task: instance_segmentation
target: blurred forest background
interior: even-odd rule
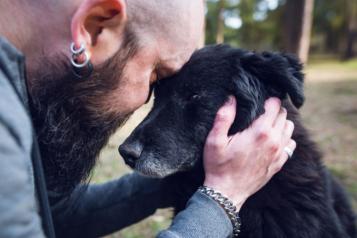
[[[309,54],[327,54],[343,60],[348,60],[352,58],[356,55],[357,24],[357,0],[207,0],[207,7],[206,34],[206,43],[226,43],[243,48],[259,50],[281,50],[297,54],[303,62],[307,62]]]
[[[305,124],[320,147],[324,154],[324,161],[331,172],[338,177],[350,194],[353,202],[354,208],[357,209],[357,43],[357,0],[207,0],[206,23],[205,35],[207,44],[222,43],[227,43],[237,47],[260,51],[269,50],[290,52],[298,55],[305,64],[306,83],[305,84],[306,102],[301,112]],[[150,109],[150,105],[145,105],[142,109],[138,110],[127,124],[114,135],[107,146],[102,152],[99,163],[93,175],[92,182],[97,183],[104,182],[122,175],[131,171],[124,164],[117,151],[118,145],[129,135],[132,130],[144,117]],[[172,212],[168,209],[159,211],[149,218],[141,222],[108,237],[117,238],[146,238],[155,237],[158,231],[167,228],[171,222]]]

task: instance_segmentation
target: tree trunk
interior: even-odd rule
[[[303,14],[302,32],[301,35],[299,44],[299,48],[298,55],[302,62],[306,63],[308,59],[309,53],[310,44],[311,36],[311,30],[312,28],[313,16],[314,0],[305,0],[305,4]]]
[[[224,42],[224,14],[225,0],[219,0],[218,6],[217,17],[217,28],[216,39],[216,43],[219,44]]]
[[[348,12],[349,13],[348,20],[348,29],[346,41],[346,47],[343,58],[346,60],[350,59],[355,56],[354,45],[357,38],[357,1],[355,0],[347,2]]]
[[[296,54],[304,64],[308,59],[310,43],[312,23],[313,17],[313,12],[314,0],[287,0],[285,8],[284,19],[284,33],[283,37],[284,41],[284,49],[288,52]]]

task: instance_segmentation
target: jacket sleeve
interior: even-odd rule
[[[169,205],[162,188],[163,184],[162,180],[143,177],[136,173],[132,173],[117,180],[98,185],[82,185],[76,188],[72,194],[68,199],[64,199],[52,208],[55,227],[57,237],[97,237],[106,235],[133,224],[153,214],[159,208],[168,207]]]
[[[232,235],[233,228],[231,223],[223,208],[220,207],[217,202],[205,195],[199,192],[196,192],[187,204],[186,209],[181,212],[177,215],[173,221],[172,225],[166,230],[159,233],[158,238],[205,238],[209,237],[216,238],[214,237],[224,238],[231,237]]]
[[[16,138],[16,132],[7,127],[0,121],[0,212],[0,237],[13,238],[27,237],[30,238],[40,238],[44,237],[41,225],[41,221],[36,208],[36,204],[33,184],[31,182],[32,178],[27,165],[25,161],[31,161],[30,153],[24,150],[20,143]]]
[[[157,208],[169,207],[169,199],[164,196],[163,180],[147,178],[134,173],[113,181],[99,185],[80,186],[72,193],[71,197],[60,202],[53,209],[54,218],[56,233],[57,237],[97,237],[106,235],[133,224],[153,214]],[[160,238],[169,237],[208,237],[203,234],[218,234],[211,237],[228,237],[232,230],[230,222],[223,209],[214,201],[202,194],[196,193],[188,203],[186,210],[178,214],[170,228],[159,235]]]

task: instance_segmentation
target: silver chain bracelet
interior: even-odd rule
[[[224,209],[228,216],[231,221],[233,228],[233,235],[234,237],[238,237],[239,233],[240,233],[241,221],[238,213],[236,208],[231,201],[220,193],[215,191],[213,189],[206,186],[203,186],[199,187],[198,191],[208,196],[214,200]]]

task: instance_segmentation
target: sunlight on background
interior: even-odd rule
[[[266,19],[268,10],[273,10],[277,8],[279,3],[278,0],[267,0],[260,2],[257,6],[257,11],[253,14],[254,19],[258,21],[262,21]],[[225,13],[225,25],[231,28],[235,29],[239,29],[242,25],[242,20],[239,15],[239,11],[229,13]],[[227,2],[229,2],[233,5],[234,4],[239,4],[239,0],[231,0]],[[208,2],[218,2],[218,0],[208,0]]]

